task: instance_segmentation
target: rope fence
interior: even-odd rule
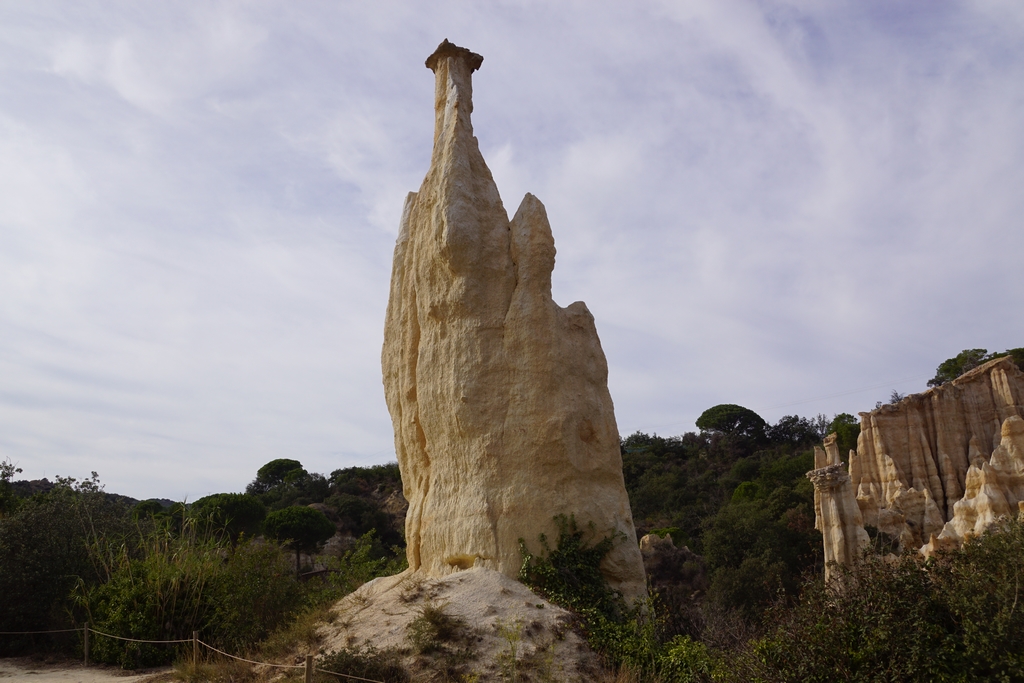
[[[313,673],[317,672],[366,683],[384,683],[383,681],[330,671],[315,667],[313,654],[306,655],[304,664],[291,665],[257,661],[236,656],[218,649],[198,639],[198,632],[194,632],[191,639],[154,640],[130,638],[102,632],[87,626],[77,628],[35,631],[0,631],[0,635],[30,635],[77,632],[83,632],[84,665],[89,666],[89,637],[90,633],[100,636],[127,642],[150,644],[181,644],[192,643],[192,668],[198,667],[200,646],[228,658],[253,665],[289,669],[305,669],[305,683],[313,683]]]
[[[230,658],[239,661],[256,665],[268,666],[280,668],[305,668],[305,665],[289,665],[255,661],[232,655],[216,648],[200,640],[198,644],[203,646],[219,654]]]

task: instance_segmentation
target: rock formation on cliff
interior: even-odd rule
[[[830,563],[849,564],[858,558],[869,540],[849,475],[843,468],[839,454],[836,435],[832,434],[823,441],[825,448],[815,447],[815,469],[807,474],[814,487],[815,527],[823,534],[826,578],[831,574]]]
[[[826,557],[846,564],[857,557],[853,549],[866,543],[865,525],[898,540],[901,549],[917,548],[926,554],[943,547],[957,547],[968,535],[981,533],[999,517],[1016,515],[1024,506],[1024,375],[1009,358],[999,358],[972,370],[953,381],[861,415],[861,428],[856,451],[850,451],[848,473],[841,468],[837,451],[815,460],[816,469],[807,474],[815,484],[817,524],[824,537]],[[827,475],[835,469],[838,485],[826,485]],[[850,508],[850,497],[855,498],[858,516]],[[828,511],[847,510],[837,518]]]
[[[409,508],[405,524],[409,570],[436,577],[478,565],[516,577],[522,561],[519,538],[536,549],[538,535],[557,538],[556,514],[574,515],[580,528],[621,537],[601,567],[610,584],[631,600],[645,594],[645,578],[623,480],[617,428],[607,384],[607,367],[592,315],[581,301],[562,309],[551,300],[551,280],[556,251],[543,204],[528,193],[510,222],[472,130],[472,72],[481,67],[482,57],[445,41],[425,62],[435,75],[435,129],[431,166],[419,191],[407,196],[395,250],[382,360],[386,400],[394,423],[396,449]]]

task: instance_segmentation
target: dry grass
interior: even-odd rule
[[[257,680],[258,676],[250,664],[214,655],[216,659],[200,662],[197,666],[193,666],[191,661],[179,661],[174,664],[174,676],[179,680],[189,683],[250,683]]]
[[[326,605],[320,608],[314,609],[301,613],[297,618],[287,625],[271,634],[260,646],[260,654],[265,658],[273,659],[295,654],[316,651],[320,644],[321,638],[319,631],[322,623],[333,623],[337,618],[337,614],[333,609],[333,605]]]

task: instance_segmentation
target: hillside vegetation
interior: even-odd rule
[[[1024,680],[1024,612],[1017,603],[1024,578],[1024,529],[1013,519],[956,551],[925,561],[913,554],[887,560],[872,555],[855,571],[839,571],[833,584],[824,585],[820,534],[814,529],[813,490],[804,474],[813,467],[813,446],[829,433],[838,433],[841,452],[854,447],[860,427],[852,415],[785,416],[773,425],[742,406],[723,404],[707,409],[696,422],[699,430],[670,438],[637,432],[620,440],[624,477],[639,538],[648,533],[671,538],[678,551],[652,575],[652,602],[638,611],[629,610],[593,569],[617,539],[587,539],[571,519],[561,519],[562,533],[552,547],[536,539],[524,539],[523,582],[579,615],[579,629],[622,680],[669,681],[911,681]],[[335,470],[329,476],[306,471],[298,460],[280,458],[261,466],[244,492],[219,493],[188,504],[133,500],[105,492],[95,473],[86,480],[58,477],[55,482],[15,482],[19,470],[7,460],[0,468],[0,632],[69,629],[87,623],[106,633],[141,639],[187,639],[194,630],[215,647],[269,659],[298,646],[316,648],[315,621],[327,617],[326,607],[370,578],[404,568],[403,509],[398,464]],[[181,654],[171,646],[123,643],[97,638],[91,648],[92,658],[130,668],[172,661]],[[80,656],[79,633],[0,637],[0,656],[52,650]],[[1024,364],[1021,348],[997,354],[974,348],[940,364],[932,384],[948,381],[992,357],[1007,355]],[[328,659],[354,674],[377,669],[367,653],[337,652]]]

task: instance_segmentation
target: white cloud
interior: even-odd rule
[[[708,406],[724,401],[748,405],[773,420],[785,413],[855,412],[888,395],[882,384],[904,392],[920,389],[937,363],[967,346],[999,349],[1022,344],[1014,312],[1024,294],[1020,273],[1024,130],[1018,111],[1024,85],[1024,23],[1014,3],[976,3],[923,10],[881,2],[761,4],[709,1],[640,6],[633,3],[300,3],[164,5],[36,3],[0,9],[0,413],[0,450],[34,476],[99,472],[111,489],[138,496],[197,497],[216,490],[239,490],[271,457],[296,457],[314,471],[389,459],[392,440],[380,384],[379,354],[393,240],[404,195],[419,186],[430,159],[433,81],[422,60],[445,36],[486,56],[475,80],[474,126],[510,213],[528,191],[547,205],[558,250],[553,292],[561,305],[582,298],[595,314],[606,350],[620,429],[681,433]]]

